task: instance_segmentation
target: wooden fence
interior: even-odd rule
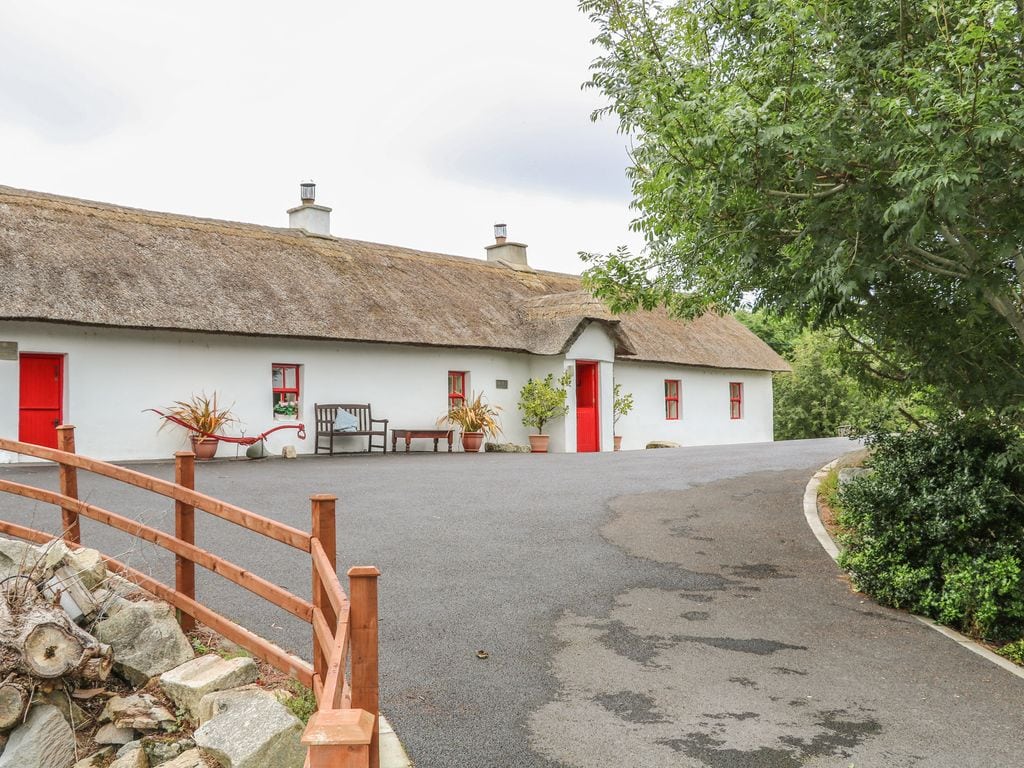
[[[89,518],[164,548],[175,555],[175,584],[172,588],[104,554],[107,567],[176,607],[183,630],[192,629],[197,620],[314,690],[318,706],[301,738],[308,748],[307,768],[379,768],[378,724],[378,665],[377,568],[356,566],[348,571],[351,599],[345,594],[336,572],[335,496],[322,494],[311,496],[312,520],[309,533],[194,491],[194,453],[175,453],[175,483],[76,454],[73,425],[58,426],[58,450],[0,438],[0,450],[51,461],[59,466],[60,493],[0,479],[0,491],[61,507],[63,536],[70,547],[81,547],[80,517]],[[197,509],[309,554],[312,574],[312,601],[307,601],[231,562],[196,546],[194,513]],[[195,593],[195,564],[220,575],[311,625],[312,666],[198,602]],[[77,470],[84,470],[175,500],[175,532],[174,536],[78,499]],[[51,535],[0,519],[0,532],[38,543],[50,541]]]

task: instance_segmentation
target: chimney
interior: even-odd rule
[[[300,206],[288,210],[289,218],[289,227],[303,229],[310,234],[330,236],[330,218],[331,208],[315,204],[315,183],[311,181],[305,181],[300,184]]]
[[[485,246],[487,261],[492,262],[500,262],[515,269],[516,267],[529,268],[526,251],[528,245],[521,243],[507,241],[507,225],[503,224],[494,224],[495,244]]]

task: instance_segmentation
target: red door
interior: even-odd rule
[[[577,452],[595,452],[600,450],[599,433],[598,363],[593,362],[576,362],[576,405],[577,427]]]
[[[57,448],[57,437],[56,426],[62,423],[63,383],[63,355],[21,354],[20,359],[20,385],[19,440],[47,447]]]

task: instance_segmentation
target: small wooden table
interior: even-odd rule
[[[391,429],[392,443],[392,451],[396,452],[397,441],[400,437],[404,438],[405,444],[405,452],[409,452],[412,438],[432,438],[434,442],[434,452],[438,451],[438,440],[446,437],[448,446],[448,452],[452,452],[453,440],[453,430],[437,429]]]

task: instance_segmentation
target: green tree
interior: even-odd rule
[[[530,378],[521,389],[518,407],[523,413],[522,422],[524,426],[537,428],[537,434],[543,434],[544,424],[568,414],[567,395],[567,387],[572,383],[572,371],[568,368],[556,383],[553,374],[549,374],[543,379]]]
[[[587,277],[593,290],[619,310],[664,304],[684,315],[735,308],[745,296],[761,307],[812,325],[834,327],[846,336],[866,371],[898,388],[929,392],[954,409],[1018,422],[1024,398],[1024,42],[1021,0],[685,0],[655,4],[642,0],[584,0],[579,6],[600,25],[596,42],[602,49],[589,84],[607,96],[610,104],[594,115],[615,114],[633,144],[631,175],[638,228],[648,241],[644,251],[592,255]]]

